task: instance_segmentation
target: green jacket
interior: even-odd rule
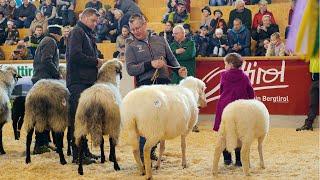
[[[311,73],[319,73],[319,64],[320,66],[319,61],[319,56],[314,56],[316,57],[312,57],[311,56],[310,61],[309,69]]]
[[[175,41],[169,45],[173,53],[178,61],[180,65],[186,67],[188,72],[188,76],[195,76],[196,64],[195,60],[196,54],[196,50],[194,41],[186,38],[183,42],[179,43],[176,41]],[[182,78],[176,73],[172,73],[172,83],[173,83],[177,84]],[[176,50],[180,48],[184,48],[186,50],[184,53],[180,54],[176,54]]]

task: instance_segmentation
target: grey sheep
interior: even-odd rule
[[[103,135],[109,135],[110,151],[109,160],[114,162],[114,170],[121,170],[117,162],[115,151],[115,146],[117,145],[120,132],[120,127],[121,121],[119,108],[121,101],[121,97],[119,87],[121,77],[122,63],[115,59],[107,61],[103,64],[98,73],[97,82],[91,87],[87,89],[81,94],[75,117],[75,130],[74,134],[76,141],[76,143],[79,148],[80,155],[78,173],[83,176],[83,169],[82,164],[83,152],[81,144],[82,144],[86,135],[90,134],[94,145],[96,146],[100,144],[101,156],[101,163],[105,163],[104,146],[104,142]]]
[[[57,153],[59,154],[60,162],[63,166],[66,162],[62,149],[63,143],[63,133],[68,125],[68,120],[69,98],[70,95],[64,80],[42,79],[37,82],[31,89],[28,93],[26,98],[25,107],[24,126],[27,133],[26,152],[26,163],[31,163],[30,152],[30,147],[33,133],[34,129],[38,132],[42,132],[46,129],[50,129],[54,132],[56,139]]]
[[[3,69],[0,69],[0,155],[4,154],[6,153],[3,148],[2,137],[2,128],[7,121],[11,120],[11,110],[10,97],[14,87],[16,83],[21,76],[17,74],[17,70],[14,66],[9,66]]]

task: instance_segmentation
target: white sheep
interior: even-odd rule
[[[121,170],[117,162],[115,151],[115,146],[117,145],[120,132],[120,128],[121,120],[119,107],[122,99],[120,94],[119,87],[121,76],[122,64],[119,60],[113,59],[104,63],[98,72],[97,82],[91,87],[82,92],[79,101],[75,117],[75,130],[74,135],[76,144],[79,148],[79,164],[78,173],[83,176],[83,170],[82,163],[83,153],[82,144],[85,136],[89,134],[91,135],[93,143],[96,146],[100,144],[101,156],[101,163],[105,163],[104,146],[104,142],[103,135],[109,135],[110,151],[109,160],[114,162],[114,170]]]
[[[27,133],[26,148],[26,163],[31,163],[30,151],[30,147],[33,133],[34,129],[38,132],[42,132],[47,129],[47,130],[51,130],[55,133],[57,150],[60,159],[60,163],[63,165],[67,163],[64,157],[62,148],[63,144],[63,134],[68,124],[68,120],[69,98],[70,95],[64,80],[44,79],[40,80],[31,88],[26,97],[25,108],[24,125],[23,125]]]
[[[219,134],[214,154],[213,165],[213,175],[217,174],[218,170],[218,164],[222,151],[226,148],[228,152],[232,152],[236,147],[241,147],[241,158],[243,169],[245,175],[249,175],[249,168],[250,164],[249,157],[250,147],[254,139],[258,138],[258,148],[260,159],[260,167],[265,169],[262,150],[262,144],[269,130],[269,113],[267,109],[263,103],[257,100],[237,100],[227,105],[224,110],[222,114],[222,120],[221,125],[219,130]]]
[[[162,154],[163,154],[165,147],[165,140],[181,136],[182,160],[182,166],[186,168],[186,154],[185,156],[186,144],[185,139],[187,135],[193,127],[198,122],[198,104],[202,107],[206,106],[205,89],[205,83],[198,79],[193,77],[188,77],[181,81],[179,85],[157,85],[143,86],[128,93],[124,99],[121,108],[121,115],[123,126],[123,130],[128,136],[128,142],[133,148],[133,154],[135,159],[142,174],[146,174],[148,179],[152,178],[150,154],[151,148],[160,140],[160,151],[157,166],[159,169]],[[144,151],[145,173],[139,154],[139,136],[142,136],[146,138],[146,143],[144,146]]]
[[[14,87],[19,77],[20,78],[22,77],[18,75],[17,70],[14,66],[9,66],[3,69],[0,69],[0,155],[7,153],[4,150],[2,140],[2,128],[6,122],[11,120],[11,112],[10,97]]]

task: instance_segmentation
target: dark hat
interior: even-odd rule
[[[204,28],[208,30],[210,28],[206,25],[202,25],[201,27],[200,25],[200,29]]]
[[[177,3],[179,5],[186,5],[186,2],[183,0],[178,0]]]
[[[205,9],[206,10],[209,12],[209,15],[213,14],[211,12],[211,10],[209,6],[205,6],[201,11],[202,13]]]
[[[214,11],[214,16],[216,12],[220,12],[221,14],[222,15],[223,15],[222,11],[219,9],[215,10]]]
[[[62,27],[58,25],[49,25],[48,28],[48,33],[51,33],[56,34],[61,36],[62,34]]]

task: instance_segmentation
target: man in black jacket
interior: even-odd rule
[[[92,8],[87,8],[80,14],[80,19],[69,35],[66,51],[67,69],[67,87],[69,90],[71,95],[70,98],[70,109],[69,114],[70,124],[68,132],[68,138],[72,137],[72,146],[73,162],[77,162],[78,158],[78,151],[74,141],[73,133],[74,131],[74,125],[75,115],[80,95],[84,90],[90,87],[94,84],[97,79],[98,68],[102,65],[102,57],[99,57],[99,52],[96,45],[95,40],[95,35],[93,31],[96,27],[99,15],[98,11]],[[84,159],[84,163],[93,163],[95,156],[90,153],[86,142],[84,146],[84,151],[86,158]]]
[[[14,17],[15,23],[17,28],[29,28],[31,24],[35,17],[35,13],[37,9],[34,4],[30,3],[29,0],[23,0],[23,4],[15,11],[14,12]]]
[[[60,79],[60,75],[58,70],[59,64],[59,56],[58,52],[57,41],[59,40],[59,36],[61,36],[61,27],[54,25],[48,27],[48,34],[42,39],[37,48],[35,54],[33,63],[34,73],[31,80],[32,80],[33,84],[42,79]],[[35,132],[36,136],[36,141],[34,149],[34,154],[39,154],[51,151],[48,149],[49,145],[49,131],[45,130],[43,133]]]

